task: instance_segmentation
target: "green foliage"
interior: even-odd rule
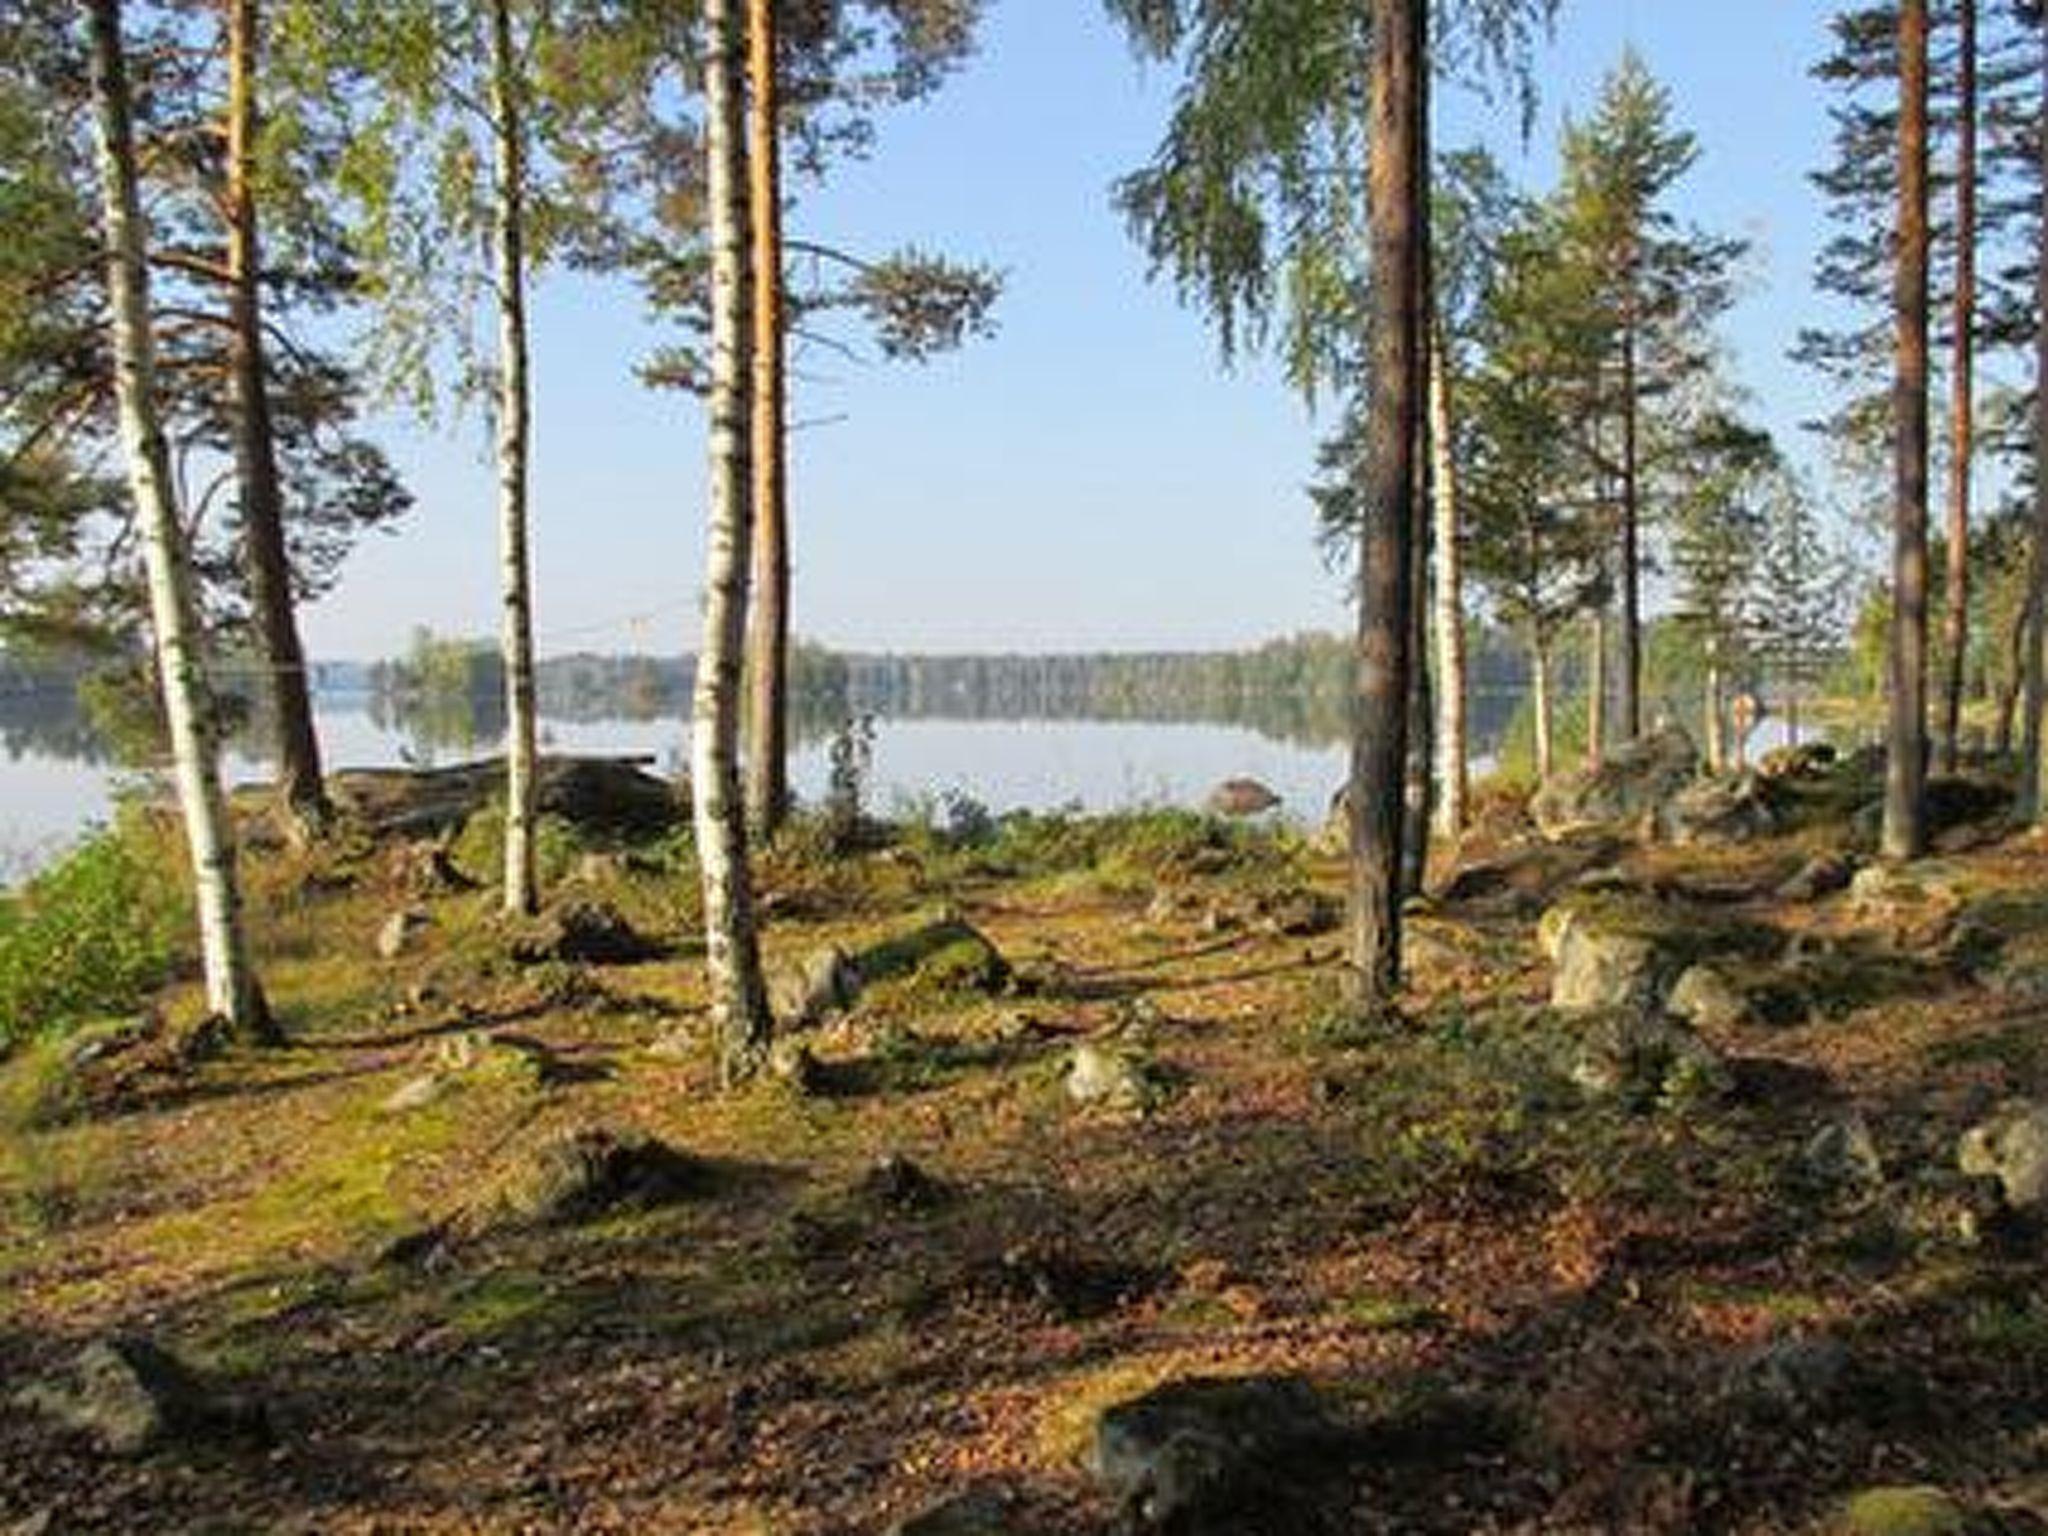
[[[131,1009],[166,980],[197,945],[188,895],[174,874],[183,864],[166,845],[170,833],[131,807],[110,827],[89,834],[68,854],[17,892],[0,897],[0,1052],[12,1049],[38,1033],[68,1029],[94,1016]]]

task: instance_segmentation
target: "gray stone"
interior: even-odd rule
[[[1077,1105],[1139,1112],[1151,1107],[1160,1095],[1159,1083],[1149,1063],[1137,1054],[1085,1041],[1074,1048],[1064,1080],[1066,1095]]]
[[[429,926],[429,919],[426,913],[416,908],[404,908],[390,914],[379,928],[375,943],[376,952],[381,959],[390,960],[398,958],[408,950],[415,935]]]
[[[1613,926],[1596,915],[1582,912],[1567,914],[1553,924],[1546,913],[1547,938],[1543,926],[1538,933],[1553,957],[1551,1007],[1568,1012],[1587,1012],[1614,1008],[1644,1010],[1658,1006],[1675,970],[1674,960],[1655,939]]]
[[[1683,1024],[1638,1010],[1611,1010],[1590,1025],[1573,1055],[1568,1075],[1591,1098],[1616,1098],[1634,1106],[1681,1105],[1721,1098],[1734,1088],[1733,1074],[1718,1053]]]
[[[1281,797],[1267,786],[1254,779],[1236,777],[1222,781],[1211,793],[1207,801],[1208,810],[1217,815],[1239,818],[1261,814],[1281,804]]]
[[[453,1084],[451,1079],[439,1073],[428,1073],[408,1080],[390,1094],[380,1105],[385,1114],[402,1114],[414,1112],[439,1101],[451,1091]]]
[[[1843,854],[1819,853],[1812,856],[1778,887],[1776,894],[1781,900],[1792,902],[1811,902],[1849,887],[1855,873],[1854,864]]]
[[[639,933],[613,905],[599,900],[579,899],[562,903],[516,925],[510,947],[511,958],[522,964],[538,964],[550,961],[597,964],[630,964],[658,958],[666,952],[663,945]]]
[[[1089,1468],[1117,1502],[1130,1529],[1210,1536],[1254,1530],[1303,1528],[1287,1518],[1286,1506],[1299,1500],[1315,1476],[1341,1466],[1346,1434],[1317,1394],[1305,1382],[1288,1378],[1197,1378],[1167,1383],[1137,1398],[1106,1408],[1096,1419],[1088,1457]]]
[[[1849,1351],[1837,1340],[1823,1335],[1797,1335],[1770,1341],[1740,1356],[1734,1364],[1729,1385],[1733,1397],[1768,1417],[1789,1421],[1800,1420],[1826,1407],[1843,1389],[1850,1363]]]
[[[688,1198],[700,1192],[708,1179],[704,1167],[694,1159],[645,1133],[586,1127],[548,1138],[524,1150],[496,1192],[485,1214],[513,1225],[556,1225],[590,1219],[622,1207],[646,1208]]]
[[[1822,1125],[1804,1145],[1800,1164],[1809,1175],[1822,1183],[1845,1188],[1879,1187],[1885,1182],[1883,1163],[1866,1119],[1860,1114],[1850,1113]]]
[[[120,1335],[86,1345],[63,1378],[32,1385],[17,1394],[17,1402],[95,1440],[104,1449],[117,1455],[138,1455],[173,1445],[235,1440],[268,1441],[268,1419],[259,1404],[213,1389],[174,1355],[145,1338]]]
[[[828,945],[816,950],[772,978],[770,988],[771,1007],[779,1023],[789,1028],[800,1029],[814,1026],[832,1014],[853,1008],[861,991],[861,977],[850,956],[838,945]]]
[[[769,1049],[765,1065],[769,1076],[790,1091],[801,1096],[816,1094],[823,1085],[824,1071],[816,1057],[802,1042],[784,1037],[776,1040]]]
[[[2034,1211],[2048,1204],[2048,1106],[2017,1098],[2002,1105],[1994,1114],[1965,1133],[1958,1144],[1957,1165],[1967,1175],[1998,1178],[2007,1204],[2015,1210]]]
[[[1745,843],[1774,835],[1779,823],[1762,782],[1755,773],[1740,773],[1718,778],[1695,781],[1677,790],[1657,808],[1657,825],[1662,836],[1680,845],[1711,845]]]
[[[1874,864],[1856,872],[1849,885],[1849,898],[1858,923],[1879,930],[1891,943],[1904,948],[1925,948],[1937,946],[1948,938],[1964,905],[1951,873],[1940,865],[1924,864],[1909,866]]]
[[[1681,728],[1670,726],[1610,750],[1599,767],[1567,771],[1547,779],[1532,799],[1529,810],[1543,836],[1553,839],[1589,830],[1605,829],[1630,835],[1654,820],[1659,807],[1694,780],[1700,759],[1693,741]]]
[[[1288,937],[1315,937],[1335,931],[1342,924],[1343,907],[1340,901],[1320,891],[1302,890],[1260,903],[1260,926],[1268,933]]]
[[[1742,1027],[1755,1021],[1750,999],[1719,967],[1709,963],[1697,963],[1687,968],[1672,986],[1665,1005],[1669,1012],[1697,1029],[1720,1030]]]

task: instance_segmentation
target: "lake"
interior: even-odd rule
[[[1079,806],[1089,811],[1201,803],[1219,781],[1238,774],[1258,778],[1283,797],[1282,812],[1305,824],[1318,820],[1344,774],[1346,755],[1342,745],[1309,746],[1277,740],[1246,726],[1132,721],[877,719],[868,794],[869,807],[884,814],[956,790],[998,811]],[[16,739],[0,763],[0,880],[18,877],[108,814],[119,783],[134,776]],[[447,763],[493,750],[482,741],[472,750],[424,753],[406,729],[376,720],[361,696],[330,696],[319,701],[318,726],[329,770],[428,761]],[[543,721],[543,751],[598,754],[646,754],[660,772],[673,774],[685,760],[686,729],[680,720]],[[813,740],[792,756],[792,780],[799,797],[814,801],[823,795],[828,771],[826,743]],[[235,783],[265,778],[268,770],[260,760],[230,755],[226,766]]]

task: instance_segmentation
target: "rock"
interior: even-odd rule
[[[1640,1011],[1623,1009],[1607,1012],[1588,1029],[1573,1056],[1568,1072],[1573,1082],[1591,1098],[1617,1098],[1632,1106],[1680,1105],[1723,1097],[1734,1088],[1734,1076],[1723,1059],[1685,1025]]]
[[[466,892],[479,888],[477,883],[455,864],[446,843],[438,839],[408,842],[397,847],[389,857],[388,867],[392,884],[415,897],[441,896]]]
[[[1614,1009],[1649,1010],[1658,1006],[1677,966],[1674,959],[1656,939],[1620,926],[1607,915],[1573,905],[1554,917],[1547,912],[1537,934],[1553,963],[1551,1007],[1570,1013]]]
[[[1848,888],[1851,905],[1858,922],[1878,930],[1899,948],[1931,948],[1947,939],[1963,906],[1951,875],[1939,865],[1923,864],[1911,866],[1875,864],[1855,872]]]
[[[1765,782],[1753,773],[1740,773],[1718,778],[1695,781],[1679,789],[1659,806],[1655,815],[1660,835],[1679,845],[1718,845],[1750,842],[1773,835],[1778,829],[1778,818],[1766,790]]]
[[[1141,1112],[1155,1105],[1162,1088],[1150,1064],[1137,1054],[1085,1041],[1074,1048],[1064,1080],[1066,1095],[1078,1106]]]
[[[1710,1030],[1734,1029],[1754,1022],[1755,1015],[1748,997],[1719,967],[1709,963],[1698,963],[1687,968],[1673,985],[1665,1003],[1667,1011],[1697,1029]]]
[[[89,1344],[78,1354],[65,1378],[33,1385],[16,1394],[18,1402],[94,1439],[103,1449],[118,1455],[137,1455],[173,1445],[239,1440],[267,1443],[270,1437],[267,1416],[259,1404],[214,1390],[173,1354],[139,1336],[115,1336]]]
[[[2048,1106],[2016,1098],[2002,1105],[1993,1115],[1964,1133],[1958,1145],[1957,1164],[1964,1175],[1998,1178],[2007,1205],[2017,1211],[2033,1211],[2048,1204]]]
[[[1849,887],[1855,872],[1854,864],[1843,854],[1819,853],[1812,856],[1777,888],[1776,894],[1779,899],[1789,902],[1811,902]]]
[[[500,1075],[542,1086],[560,1077],[563,1071],[555,1055],[544,1043],[526,1036],[510,1033],[467,1030],[439,1038],[431,1047],[431,1060],[435,1069],[443,1074]]]
[[[892,1153],[879,1158],[860,1182],[860,1194],[868,1201],[897,1211],[919,1211],[931,1209],[945,1201],[946,1187],[905,1155]]]
[[[1217,815],[1238,818],[1258,815],[1281,805],[1281,797],[1265,785],[1254,779],[1235,776],[1222,782],[1210,794],[1206,803],[1210,812]]]
[[[564,1224],[590,1219],[623,1207],[647,1208],[688,1198],[702,1191],[707,1181],[706,1169],[696,1160],[645,1133],[590,1127],[555,1135],[525,1150],[496,1192],[488,1214],[509,1224],[536,1226]]]
[[[1942,1490],[1929,1486],[1892,1486],[1868,1489],[1847,1499],[1833,1527],[1836,1536],[1968,1536],[1971,1521],[1963,1507]]]
[[[794,965],[777,973],[770,981],[770,1006],[778,1022],[791,1030],[813,1027],[829,1015],[851,1009],[858,1000],[862,977],[847,953],[835,944],[815,950]]]
[[[975,1488],[946,1498],[889,1527],[889,1536],[1013,1536],[1015,1529],[1011,1513],[1011,1500],[1001,1489]]]
[[[666,951],[663,945],[637,932],[615,907],[598,900],[578,899],[564,902],[535,917],[516,924],[510,948],[511,957],[520,964],[538,964],[551,961],[598,964],[632,964],[661,957]]]
[[[1698,752],[1688,734],[1672,725],[1611,750],[1598,768],[1572,770],[1553,776],[1539,788],[1529,807],[1540,833],[1553,839],[1584,831],[1604,829],[1630,836],[1654,818],[1659,807],[1694,780],[1698,770]]]
[[[1102,1411],[1095,1421],[1088,1457],[1089,1468],[1117,1501],[1130,1529],[1200,1536],[1256,1530],[1304,1529],[1306,1525],[1288,1520],[1284,1506],[1299,1499],[1308,1480],[1341,1464],[1347,1436],[1312,1388],[1295,1378],[1195,1378],[1172,1382]]]
[[[1320,891],[1301,890],[1260,904],[1261,926],[1267,933],[1287,937],[1317,937],[1334,931],[1342,924],[1344,909],[1340,901]]]
[[[1801,1167],[1810,1177],[1825,1185],[1853,1189],[1882,1187],[1885,1178],[1883,1164],[1867,1122],[1861,1114],[1851,1113],[1823,1124],[1806,1143],[1801,1154]]]
[[[1925,787],[1925,813],[1930,837],[1937,838],[1952,832],[1967,829],[1995,833],[2014,805],[2014,786],[2005,780],[1980,774],[1930,775]]]
[[[1402,963],[1404,970],[1421,975],[1453,973],[1461,969],[1466,961],[1465,951],[1454,941],[1446,929],[1407,922],[1402,927]]]
[[[405,908],[391,913],[379,928],[375,942],[376,954],[385,961],[396,959],[408,949],[414,936],[430,925],[427,913],[416,908]]]
[[[382,1101],[380,1108],[383,1113],[394,1115],[414,1112],[442,1100],[454,1086],[451,1079],[439,1073],[429,1073],[408,1080]]]
[[[1985,979],[1988,987],[2001,997],[2018,1003],[2033,1004],[2048,1003],[2048,957],[2037,953],[2010,956]]]
[[[1622,844],[1609,837],[1597,836],[1547,841],[1518,842],[1488,857],[1462,860],[1431,892],[1441,904],[1515,911],[1539,909],[1574,880],[1595,869],[1611,866],[1622,851]]]
[[[1837,1340],[1823,1335],[1799,1335],[1770,1341],[1738,1357],[1729,1380],[1730,1395],[1768,1418],[1790,1422],[1800,1421],[1825,1408],[1843,1389],[1850,1363],[1849,1351]]]
[[[1009,988],[1013,978],[1012,968],[993,943],[972,924],[956,914],[948,914],[862,951],[852,963],[863,987],[901,977],[911,977],[915,985],[945,992],[974,991],[993,994]]]
[[[1764,779],[1782,781],[1812,780],[1826,777],[1836,765],[1838,754],[1832,745],[1824,741],[1812,741],[1793,746],[1782,746],[1765,753],[1759,761],[1757,771]]]
[[[336,804],[373,837],[436,837],[452,833],[504,794],[505,760],[493,758],[435,769],[350,769],[328,776],[328,789]],[[547,756],[537,763],[536,799],[539,813],[560,817],[583,831],[637,838],[655,837],[687,818],[688,789],[657,777],[629,759]]]
[[[802,1042],[785,1037],[775,1040],[769,1049],[765,1063],[767,1074],[771,1079],[799,1096],[810,1096],[819,1092],[824,1085],[825,1073],[821,1063]]]

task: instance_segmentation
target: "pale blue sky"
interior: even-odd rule
[[[1169,109],[1171,78],[1138,64],[1093,0],[994,0],[982,52],[935,100],[886,119],[875,157],[802,196],[791,230],[872,251],[909,241],[1006,268],[999,337],[921,370],[806,357],[794,415],[839,419],[797,437],[792,491],[799,632],[847,648],[925,650],[1206,648],[1347,622],[1339,583],[1317,561],[1305,492],[1319,428],[1264,365],[1221,371],[1207,323],[1153,283],[1108,202],[1109,183],[1148,156]],[[1825,154],[1825,101],[1804,72],[1823,47],[1825,5],[1784,0],[1567,0],[1556,40],[1537,62],[1543,95],[1537,136],[1525,152],[1506,113],[1445,90],[1438,99],[1438,143],[1453,146],[1484,132],[1524,182],[1547,185],[1557,118],[1590,102],[1602,75],[1631,40],[1673,92],[1678,119],[1699,133],[1705,153],[1682,198],[1696,221],[1756,241],[1746,294],[1728,329],[1739,375],[1786,437],[1820,405],[1813,381],[1782,358],[1787,339],[1819,312],[1808,280],[1819,215],[1805,177]],[[699,406],[642,390],[631,371],[653,338],[629,289],[550,279],[536,299],[535,619],[542,649],[693,650],[702,570],[704,459]],[[391,653],[417,622],[447,633],[490,633],[495,623],[492,484],[479,423],[438,435],[400,428],[386,436],[420,501],[404,531],[358,552],[335,593],[307,614],[309,645],[323,659]]]

